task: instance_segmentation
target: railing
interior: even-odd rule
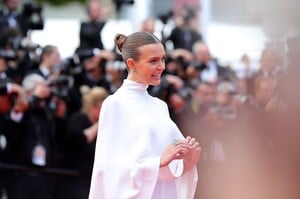
[[[0,171],[2,170],[9,171],[28,172],[35,172],[52,175],[56,175],[73,176],[80,176],[87,175],[87,173],[85,173],[74,170],[67,169],[43,167],[29,167],[20,165],[12,164],[0,163]]]

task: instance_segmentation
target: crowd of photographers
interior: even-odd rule
[[[119,87],[126,76],[126,68],[118,52],[104,49],[100,33],[105,24],[105,20],[101,20],[100,6],[98,1],[92,0],[87,4],[89,20],[80,24],[80,45],[74,52],[74,56],[61,60],[58,47],[51,45],[41,46],[30,41],[27,36],[30,30],[43,30],[42,7],[31,3],[25,3],[21,12],[17,11],[20,5],[20,0],[3,0],[3,7],[0,12],[0,184],[0,188],[9,199],[39,198],[87,198],[98,126],[97,120],[102,101]],[[169,107],[171,116],[185,135],[191,135],[201,142],[202,152],[199,167],[199,184],[196,198],[245,198],[243,194],[248,194],[250,198],[280,198],[281,194],[289,193],[291,197],[299,196],[294,187],[298,182],[296,177],[288,178],[289,184],[283,188],[275,182],[281,181],[284,177],[265,179],[276,173],[290,172],[287,177],[294,176],[294,164],[298,165],[297,121],[291,120],[296,118],[298,104],[296,90],[298,84],[297,71],[298,58],[295,52],[299,52],[299,40],[289,40],[288,44],[287,63],[278,50],[266,47],[261,54],[258,71],[253,69],[252,61],[246,54],[241,58],[239,70],[234,70],[229,66],[221,66],[216,58],[212,56],[208,45],[202,41],[201,35],[193,26],[193,20],[197,17],[189,7],[176,15],[170,15],[159,18],[164,23],[168,20],[174,20],[175,26],[169,35],[160,35],[164,45],[172,44],[172,49],[167,49],[166,66],[160,86],[149,87],[149,93],[166,101]],[[154,33],[155,19],[149,18],[141,24],[140,30]],[[279,188],[275,193],[271,186]],[[242,176],[243,182],[238,181]]]

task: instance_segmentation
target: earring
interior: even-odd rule
[[[136,73],[136,69],[133,69],[132,72],[135,73]]]

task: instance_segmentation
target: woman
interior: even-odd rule
[[[108,96],[108,91],[102,87],[96,87],[90,88],[86,86],[81,86],[82,100],[82,104],[81,111],[72,114],[68,122],[68,133],[67,140],[65,148],[65,160],[64,164],[65,168],[77,171],[82,175],[78,176],[66,176],[64,179],[64,185],[62,191],[62,198],[67,199],[86,199],[89,193],[90,179],[93,165],[96,140],[98,128],[98,121],[99,113],[103,100]]]
[[[150,33],[142,32],[136,32],[127,37],[119,33],[115,38],[115,42],[126,64],[128,71],[128,75],[119,89],[105,100],[102,107],[99,122],[99,135],[97,139],[95,157],[89,199],[126,199],[130,198],[139,199],[164,199],[168,198],[177,199],[192,199],[194,195],[197,179],[196,164],[199,159],[200,153],[200,148],[194,138],[184,138],[174,122],[170,119],[167,104],[161,100],[150,96],[147,91],[149,85],[155,86],[160,84],[160,77],[165,67],[164,59],[165,57],[165,51],[163,45],[155,36]]]

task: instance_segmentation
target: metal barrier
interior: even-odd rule
[[[64,169],[58,168],[37,167],[28,167],[19,165],[2,163],[0,161],[0,171],[2,170],[6,170],[24,172],[35,172],[47,174],[54,175],[74,176],[80,176],[87,175],[87,173],[80,172],[75,170]]]

